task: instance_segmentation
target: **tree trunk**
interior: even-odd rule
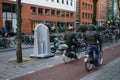
[[[92,24],[96,25],[96,18],[97,8],[97,4],[98,0],[93,0],[93,15],[92,20]]]
[[[117,0],[118,11],[119,10],[120,12],[120,0]]]
[[[117,0],[117,4],[119,12],[119,18],[120,16],[120,0]]]
[[[20,63],[22,62],[22,54],[21,41],[21,21],[22,23],[21,14],[21,0],[17,0],[17,12],[16,10],[17,16],[17,49],[16,50],[17,62]]]

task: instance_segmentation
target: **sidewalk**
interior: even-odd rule
[[[81,79],[79,80],[120,80],[120,57],[115,60],[106,65],[98,70],[92,73]]]
[[[34,59],[34,58],[27,62],[24,62],[19,64],[15,62],[12,62],[8,63],[8,61],[2,62],[1,60],[0,63],[0,80],[9,80],[14,78],[17,77],[28,74],[35,72],[39,70],[40,70],[54,66],[58,64],[64,63],[63,62],[62,58],[61,56],[63,55],[56,55],[55,57],[44,59]],[[104,49],[107,49],[114,46],[119,45],[120,45],[120,40],[118,43],[113,43],[108,45],[110,46],[106,46],[105,44]],[[30,49],[27,53],[28,55],[32,53],[32,49]],[[118,65],[117,63],[113,65]],[[104,80],[108,80],[106,79],[101,79]],[[102,69],[101,67],[100,71]],[[119,65],[118,68],[120,67]],[[26,53],[25,51],[24,53]],[[87,80],[86,78],[85,80]],[[97,78],[96,80],[98,80]]]
[[[16,50],[17,46],[17,44],[14,44],[14,46],[7,48],[0,47],[0,52],[4,52],[9,51]],[[33,45],[27,44],[20,44],[22,45],[22,49],[33,48]],[[8,39],[11,39],[9,40],[14,41],[15,37],[16,36],[12,37],[8,37]]]
[[[14,45],[16,46],[9,48],[0,48],[0,52],[10,51],[15,50],[16,50],[17,46],[17,44]],[[33,45],[28,45],[22,44],[22,49],[33,48]]]

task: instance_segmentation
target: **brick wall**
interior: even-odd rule
[[[46,16],[43,14],[44,15],[39,15],[38,13],[38,9],[39,7],[43,7],[45,10],[46,7],[42,6],[31,5],[29,4],[22,3],[22,32],[29,33],[31,33],[33,29],[32,26],[32,21],[35,20],[42,20],[43,22],[51,20],[52,21],[56,22],[57,24],[58,21],[67,22],[74,22],[74,26],[75,28],[75,23],[76,19],[75,12],[72,13],[74,13],[74,17],[70,18],[63,17],[59,16],[61,17],[53,16]],[[2,21],[2,2],[6,3],[15,4],[15,2],[10,1],[6,0],[2,1],[3,0],[0,0],[0,21]],[[35,7],[36,7],[36,14],[31,14],[30,8],[32,7],[30,6]],[[0,27],[2,27],[2,22],[0,22]],[[48,9],[54,9],[52,8],[51,8],[47,7]],[[60,10],[62,11],[61,8]],[[56,8],[55,10],[57,10]]]
[[[60,15],[60,17],[52,16],[46,16],[43,14],[44,15],[39,15],[38,12],[38,8],[39,6],[32,5],[26,4],[22,4],[22,31],[26,33],[31,33],[32,31],[32,22],[31,24],[32,20],[42,20],[43,22],[48,21],[50,20],[55,22],[59,21],[68,22],[75,22],[75,11],[74,13],[74,17],[72,18],[61,17]],[[36,14],[31,14],[30,10],[31,6],[37,7],[36,8]],[[41,6],[44,8],[46,7]]]
[[[93,9],[91,10],[89,10],[85,8],[83,10],[82,6],[84,2],[84,5],[88,4],[86,5],[90,4],[88,5],[93,5],[92,0],[80,0],[80,24],[81,24],[85,23],[83,24],[87,23],[87,24],[92,22],[92,19],[84,18],[82,18],[82,13],[83,13],[87,14],[85,13],[89,14],[93,14]],[[85,15],[84,17],[86,17]]]
[[[2,24],[2,0],[0,0],[0,30],[1,32]]]
[[[98,25],[100,25],[104,24],[106,20],[106,16],[107,12],[106,13],[107,9],[107,2],[106,4],[107,1],[106,0],[102,0],[102,2],[100,1],[98,1],[97,8],[97,13],[96,20],[102,21],[100,22],[102,23]],[[101,18],[101,16],[102,16],[102,17]]]

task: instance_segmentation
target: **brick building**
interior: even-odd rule
[[[93,4],[92,0],[79,0],[79,7],[80,5],[79,10],[79,23],[81,24],[85,24],[85,25],[93,23],[92,22],[93,8]]]
[[[96,19],[97,25],[101,26],[106,25],[107,19],[106,15],[107,13],[107,0],[98,0],[97,9],[97,14]]]
[[[58,30],[63,30],[67,28],[69,26],[76,27],[75,20],[76,22],[76,6],[75,8],[76,4],[76,1],[74,0],[30,0],[32,1],[26,0],[22,0],[22,32],[29,33],[31,33],[34,28],[35,28],[37,24],[42,23],[49,23],[53,25],[51,26],[55,26]],[[16,27],[17,29],[16,23],[17,25],[16,8],[16,3],[15,1],[17,0],[0,0],[0,29],[4,26],[6,26],[7,27],[9,32],[16,32]]]
[[[83,24],[87,25],[92,23],[93,9],[93,1],[91,0],[75,0],[77,1],[76,4],[76,23],[77,27],[79,24]],[[97,10],[96,19],[97,25],[101,25],[105,23],[106,21],[106,17],[107,11],[106,13],[107,9],[107,3],[106,2],[108,1],[104,0],[98,0],[97,6]]]

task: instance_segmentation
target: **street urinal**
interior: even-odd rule
[[[50,33],[49,35],[49,30],[47,26],[43,24],[38,24],[35,29],[34,32],[34,41],[33,54],[30,55],[30,57],[44,58],[48,57],[46,58],[51,57],[55,55],[51,53],[50,44],[50,35],[49,37]]]

